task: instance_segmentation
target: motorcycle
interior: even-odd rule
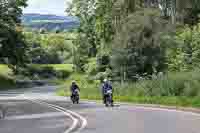
[[[73,103],[73,104],[77,103],[75,104],[79,104],[79,90],[78,89],[76,90],[72,93],[71,100]]]
[[[112,90],[107,90],[105,94],[105,106],[108,107],[109,106],[113,107],[112,92],[113,94]]]

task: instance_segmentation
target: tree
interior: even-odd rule
[[[72,53],[76,52],[76,56],[74,53],[74,65],[76,66],[76,70],[80,71],[84,71],[84,66],[88,57],[96,56],[97,50],[97,46],[99,42],[98,37],[95,31],[95,21],[96,23],[95,16],[95,7],[96,1],[94,0],[88,0],[84,1],[78,0],[73,0],[71,4],[67,10],[69,14],[70,14],[79,18],[80,24],[80,26],[77,31],[77,37],[75,41],[73,41],[74,47],[73,45],[74,52]]]
[[[0,36],[1,40],[0,55],[1,60],[2,60],[7,64],[13,69],[16,74],[18,69],[18,66],[23,66],[26,60],[26,55],[27,47],[23,37],[22,32],[20,26],[20,21],[21,23],[20,17],[22,14],[22,8],[26,6],[26,0],[20,0],[6,1],[7,0],[0,2]]]
[[[161,18],[158,10],[149,9],[145,9],[142,11],[137,11],[124,20],[121,32],[118,33],[113,43],[113,47],[112,60],[111,58],[113,72],[117,72],[120,77],[126,79],[133,79],[138,74],[142,76],[144,74],[151,75],[158,72],[162,71],[168,66],[165,66],[166,57],[165,54],[165,43],[164,38],[165,32],[167,35],[168,26],[169,26],[168,22]]]
[[[85,43],[85,36],[82,34],[78,34],[76,41],[75,39],[73,43],[74,45],[72,49],[73,58],[74,70],[78,72],[85,72],[85,65],[89,62],[87,61],[88,59],[88,46],[86,41]]]
[[[30,59],[33,64],[58,64],[63,63],[66,61],[70,60],[70,59],[72,55],[72,45],[70,41],[65,39],[67,38],[66,36],[67,34],[62,33],[56,34],[58,33],[41,34],[30,32],[24,32],[24,35],[29,48],[29,54],[28,54]]]

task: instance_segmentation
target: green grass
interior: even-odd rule
[[[193,72],[171,73],[167,74],[162,77],[158,77],[157,79],[151,80],[143,80],[139,82],[133,83],[129,83],[125,84],[122,86],[118,83],[113,83],[114,89],[115,87],[114,97],[115,101],[121,102],[125,102],[145,104],[154,104],[165,105],[185,107],[200,107],[200,87],[199,89],[200,83],[200,79],[199,72],[197,71],[191,71]],[[81,74],[75,74],[73,73],[66,81],[62,81],[62,86],[58,89],[57,94],[63,96],[68,96],[70,95],[69,88],[72,80],[76,80],[79,85],[81,89],[81,98],[85,99],[94,100],[101,100],[101,94],[100,87],[101,85],[99,81],[89,81],[87,75]]]
[[[81,89],[81,97],[83,98],[87,98],[94,97],[99,99],[100,95],[99,96],[100,89],[98,89],[99,87],[98,88],[99,82],[97,81],[93,81],[89,82],[87,79],[87,76],[82,74],[77,73],[73,73],[67,80],[62,82],[63,83],[61,87],[60,85],[60,88],[59,88],[57,93],[60,95],[67,96],[65,95],[70,95],[70,93],[69,89],[72,81],[75,80],[76,80],[76,81],[80,87]]]
[[[15,86],[15,82],[12,76],[12,71],[7,67],[9,66],[4,65],[0,65],[0,90],[9,89],[14,87]]]
[[[13,75],[11,69],[9,69],[7,65],[0,65],[0,90],[8,89],[12,89],[12,88],[16,87],[15,80],[16,76]],[[35,69],[40,69],[44,68],[45,70],[45,67],[51,67],[55,70],[59,72],[63,71],[66,72],[72,73],[73,69],[72,70],[72,65],[70,64],[55,64],[43,65],[35,64],[31,66]],[[48,82],[60,84],[64,82],[61,80],[53,80],[55,81],[50,81]]]
[[[0,75],[3,76],[7,76],[12,74],[12,72],[8,67],[7,65],[0,65]]]
[[[37,64],[33,64],[32,66],[36,68],[49,67],[51,67],[55,70],[59,70],[57,71],[62,70],[63,70],[71,72],[73,71],[73,65],[71,64],[46,64],[48,65],[44,64],[45,65]]]
[[[120,95],[116,93],[114,93],[114,100],[118,102],[126,102],[138,104],[153,104],[164,105],[182,107],[195,107],[200,108],[200,97],[196,97],[190,98],[191,97],[186,97],[180,96],[182,97],[170,96],[163,96],[159,97],[153,96],[152,97],[148,96],[136,96],[124,95]],[[102,99],[101,92],[98,85],[89,85],[88,87],[82,86],[81,89],[81,97],[82,99],[95,100],[100,100]],[[70,96],[69,87],[70,82],[68,80],[57,92],[57,94],[61,96]]]
[[[44,67],[48,66],[49,67],[53,67],[54,70],[59,71],[64,71],[69,73],[69,76],[72,72],[73,74],[73,65],[71,64],[51,64],[47,65],[35,65],[38,67]],[[53,83],[58,85],[63,84],[64,84],[65,80],[61,79],[55,79],[53,80],[49,80],[50,83]]]

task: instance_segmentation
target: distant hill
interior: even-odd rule
[[[77,18],[76,17],[68,16],[61,16],[51,15],[35,14],[24,14],[22,17],[22,22],[24,26],[28,28],[39,29],[45,29],[49,31],[56,30],[62,30],[60,31],[66,30],[70,30],[78,27],[79,26],[79,22]]]

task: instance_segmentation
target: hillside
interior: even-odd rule
[[[25,27],[29,28],[38,29],[45,29],[49,31],[51,31],[57,29],[62,30],[60,31],[66,30],[70,30],[78,27],[79,26],[79,22],[77,18],[76,17],[66,16],[47,15],[37,14],[24,14],[22,17],[22,23]]]

